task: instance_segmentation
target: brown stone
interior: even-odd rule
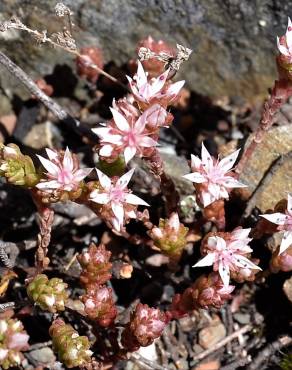
[[[199,343],[204,349],[208,349],[213,347],[216,343],[223,339],[226,335],[226,329],[224,325],[222,323],[219,318],[217,318],[211,322],[209,326],[206,327],[199,332]]]
[[[240,177],[240,181],[248,185],[249,194],[252,194],[256,189],[264,177],[269,171],[269,180],[262,190],[257,194],[256,205],[263,213],[268,209],[273,209],[277,202],[282,199],[287,197],[287,193],[292,191],[292,160],[283,158],[282,163],[271,171],[272,165],[278,158],[292,151],[292,125],[285,125],[273,128],[267,132],[263,141],[257,146],[250,159],[243,171]]]

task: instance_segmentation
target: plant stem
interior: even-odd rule
[[[98,138],[91,129],[74,118],[70,115],[57,103],[43,92],[27,74],[23,70],[7,57],[4,53],[0,52],[0,64],[5,68],[25,86],[30,92],[33,95],[39,100],[61,121],[65,123],[68,127],[72,129],[81,136],[85,136],[91,141],[96,143],[98,142]]]

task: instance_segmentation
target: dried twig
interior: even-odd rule
[[[93,133],[91,129],[74,118],[70,115],[58,104],[52,99],[45,94],[25,72],[18,66],[7,57],[4,53],[0,52],[0,64],[5,68],[25,86],[30,92],[33,95],[39,100],[61,121],[76,132],[78,134],[86,137],[95,143],[98,142],[98,137]]]
[[[139,353],[135,352],[133,353],[131,353],[130,358],[132,360],[137,361],[143,364],[148,366],[150,369],[157,370],[168,370],[167,368],[157,364],[152,361],[149,360],[140,355]]]
[[[242,335],[252,330],[252,326],[248,324],[238,330],[234,332],[217,343],[211,348],[204,351],[200,353],[196,356],[193,358],[193,362],[200,361],[214,352],[223,347],[228,343]]]
[[[9,309],[10,309],[14,308],[15,304],[14,302],[8,302],[6,303],[0,304],[0,312],[3,312]]]
[[[269,344],[261,351],[258,354],[247,368],[247,370],[257,370],[261,368],[262,363],[266,362],[271,356],[273,354],[283,348],[292,345],[292,337],[288,336],[285,336]]]
[[[61,32],[51,35],[55,37],[56,41],[55,41],[47,35],[47,31],[40,31],[31,29],[21,22],[22,21],[15,17],[10,20],[11,21],[6,21],[0,24],[0,32],[6,31],[10,29],[16,29],[26,31],[36,39],[39,44],[47,43],[54,47],[60,48],[75,56],[85,60],[87,66],[96,70],[101,74],[122,87],[128,92],[128,88],[118,80],[93,63],[89,63],[87,59],[77,50],[76,46],[75,41],[72,37],[72,32],[62,33]],[[72,21],[70,17],[70,22],[72,25]],[[66,15],[70,16],[67,11]],[[65,8],[69,9],[68,7]]]

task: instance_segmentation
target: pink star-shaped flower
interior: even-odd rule
[[[284,232],[283,237],[281,242],[279,254],[280,254],[287,250],[292,244],[292,195],[289,194],[288,197],[287,208],[285,212],[286,213],[281,213],[265,214],[260,216],[263,217],[269,221],[275,224],[279,225],[277,229]]]
[[[247,245],[251,239],[247,237],[251,229],[236,229],[230,234],[230,238],[226,241],[223,237],[213,236],[209,237],[207,241],[207,254],[197,263],[193,267],[213,266],[213,271],[218,271],[225,287],[229,287],[230,277],[230,272],[235,271],[239,271],[243,269],[249,270],[254,269],[261,270],[261,268],[249,260],[245,255],[251,253],[252,249]]]
[[[46,152],[50,160],[38,155],[39,160],[47,171],[47,181],[42,181],[38,184],[36,186],[38,189],[51,191],[58,189],[66,191],[71,191],[77,189],[81,181],[92,171],[92,168],[79,168],[79,164],[77,158],[72,155],[70,151],[67,146],[64,154],[59,153],[56,151],[47,148]]]
[[[195,155],[191,155],[191,167],[194,172],[184,175],[183,177],[197,184],[201,184],[197,190],[199,198],[205,207],[206,207],[215,201],[223,198],[228,199],[229,197],[229,192],[231,188],[245,187],[247,186],[237,181],[232,175],[232,168],[238,156],[240,150],[238,150],[219,161],[214,159],[208,152],[203,143],[202,142],[201,159]]]
[[[107,205],[111,209],[113,216],[111,221],[114,227],[119,232],[124,224],[125,210],[127,204],[134,205],[139,205],[150,206],[145,201],[130,192],[127,186],[134,172],[134,168],[122,176],[116,181],[114,182],[100,170],[96,169],[100,184],[102,187],[102,191],[94,190],[90,195],[90,200],[96,203],[103,205]],[[132,211],[128,217],[135,218],[135,212]]]
[[[284,56],[287,57],[290,62],[292,61],[292,23],[290,18],[288,16],[288,24],[285,35],[284,35],[280,37],[281,38],[277,37],[277,44],[279,52]]]
[[[127,75],[129,81],[131,90],[136,100],[147,105],[155,102],[165,106],[171,104],[177,97],[179,93],[185,82],[184,80],[174,83],[165,88],[165,84],[169,73],[169,70],[166,71],[159,76],[148,81],[147,74],[144,70],[142,63],[138,60],[138,66],[137,73],[133,79]]]
[[[149,123],[154,124],[154,121],[160,123],[164,120],[162,116],[166,117],[167,113],[163,108],[156,104],[148,109],[138,118],[134,115],[128,116],[128,119],[116,109],[110,108],[113,116],[113,123],[105,127],[97,128],[92,130],[101,138],[101,147],[99,151],[99,154],[104,157],[112,157],[118,153],[123,152],[126,164],[134,157],[136,153],[143,157],[146,148],[147,149],[152,148],[158,145],[157,140],[157,136],[152,139],[151,134],[146,126]]]

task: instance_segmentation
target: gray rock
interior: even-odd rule
[[[34,350],[30,352],[30,356],[39,364],[47,365],[52,364],[55,362],[56,358],[51,348],[47,347],[45,347],[43,348]]]
[[[195,50],[190,59],[182,68],[178,78],[185,78],[193,89],[204,94],[217,97],[224,95],[253,99],[264,94],[277,75],[273,56],[276,52],[276,34],[281,35],[285,30],[290,9],[292,8],[292,0],[283,1],[279,0],[166,0],[106,0],[63,0],[71,8],[75,15],[75,35],[78,46],[89,45],[100,45],[104,51],[106,61],[114,60],[118,64],[123,63],[135,55],[136,42],[150,34],[157,39],[162,38],[171,43],[180,43]],[[38,47],[30,37],[19,31],[0,33],[1,49],[34,77],[50,73],[55,64],[67,63],[73,65],[72,58],[64,52],[46,46]],[[47,29],[49,34],[61,30],[60,20],[54,16],[54,7],[57,0],[1,0],[0,5],[0,19],[6,19],[15,14],[32,27],[43,30]],[[8,95],[16,92],[23,97],[23,91],[18,82],[2,72],[0,84]]]

